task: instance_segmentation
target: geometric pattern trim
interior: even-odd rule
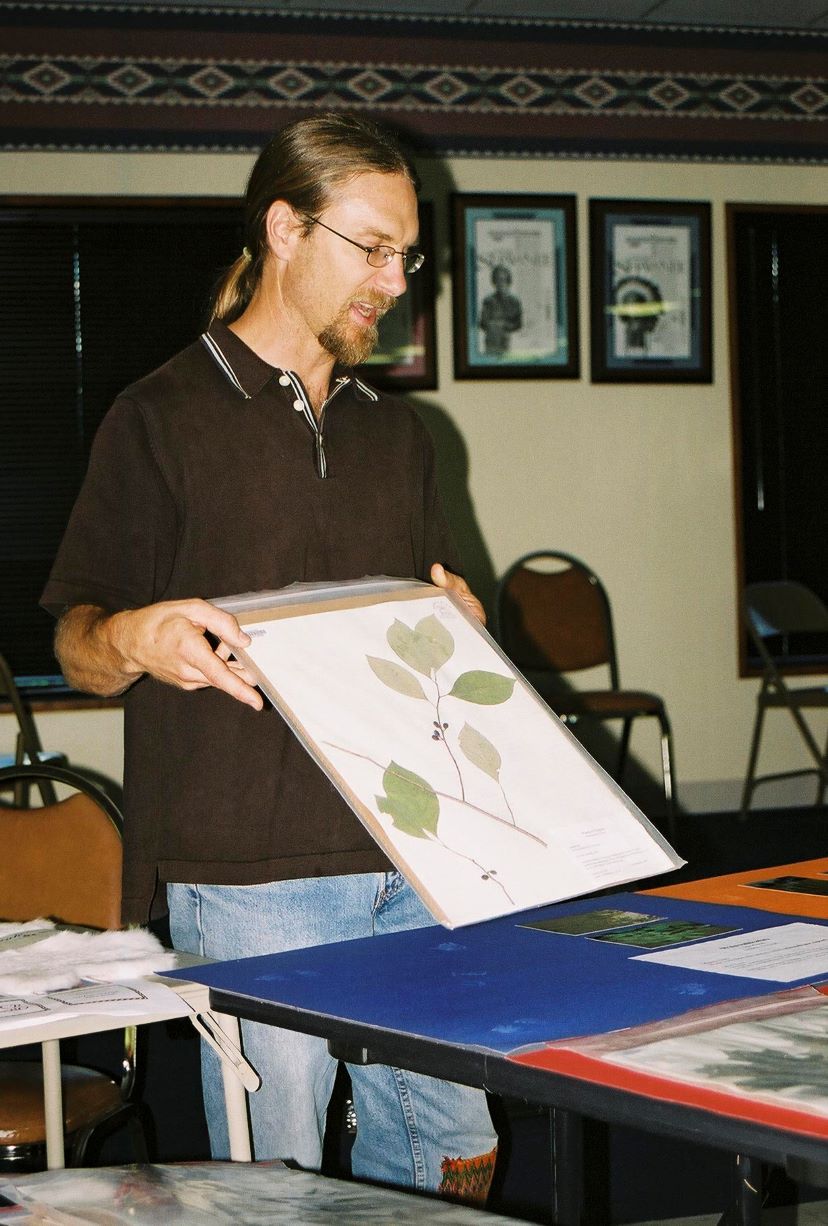
[[[703,31],[649,30],[592,25],[574,29],[571,23],[525,22],[493,31],[493,21],[407,19],[399,19],[290,16],[271,11],[165,10],[133,4],[51,6],[6,0],[1,12],[15,12],[15,24],[0,30],[0,143],[4,149],[255,149],[286,120],[323,109],[360,109],[402,127],[422,151],[479,155],[554,155],[567,157],[676,157],[686,159],[814,162],[828,161],[828,86],[824,36]]]

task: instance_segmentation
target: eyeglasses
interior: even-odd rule
[[[402,256],[403,270],[406,275],[416,272],[422,265],[425,259],[424,254],[414,251],[399,251],[387,245],[379,245],[371,247],[362,244],[335,230],[320,220],[304,212],[301,216],[325,229],[366,253],[367,262],[371,267],[382,268],[390,264],[395,255]]]

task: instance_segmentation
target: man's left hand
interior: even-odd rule
[[[452,592],[460,598],[470,613],[482,624],[486,625],[486,616],[482,605],[478,598],[473,594],[465,580],[461,577],[445,569],[441,563],[436,563],[431,566],[430,575],[432,583],[436,586]]]

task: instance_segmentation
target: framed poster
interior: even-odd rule
[[[704,202],[590,200],[591,375],[594,382],[712,382],[710,251],[710,205]]]
[[[419,202],[420,235],[418,247],[426,256],[421,268],[409,276],[407,292],[398,299],[395,307],[384,316],[379,325],[379,342],[373,354],[359,369],[367,382],[384,390],[397,391],[437,389],[437,379],[435,317],[434,312],[435,281],[433,230],[433,205],[429,202]]]
[[[453,194],[452,199],[454,378],[577,378],[579,374],[576,268],[576,217],[574,196]]]

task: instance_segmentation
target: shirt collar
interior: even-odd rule
[[[256,354],[221,320],[214,318],[200,340],[225,376],[245,399],[250,399],[259,394],[270,381],[285,373],[281,368],[271,366]],[[348,368],[336,365],[332,373],[330,386],[332,391],[337,383],[348,383],[360,399],[378,400],[377,393],[353,374]]]

